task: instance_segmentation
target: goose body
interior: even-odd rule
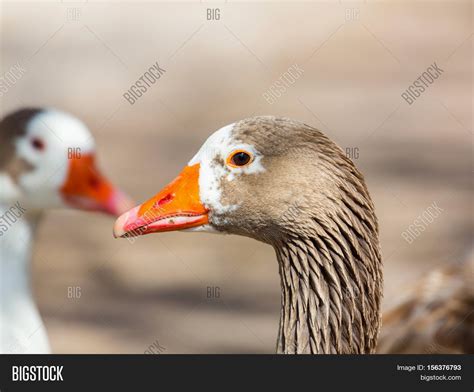
[[[36,228],[44,211],[52,208],[63,207],[102,211],[114,215],[124,211],[131,204],[126,197],[109,183],[97,170],[94,164],[95,148],[92,136],[84,124],[68,114],[52,109],[24,109],[8,115],[0,121],[0,353],[48,353],[50,349],[46,331],[35,302],[31,287],[30,265]]]
[[[435,269],[417,283],[405,296],[398,305],[384,314],[383,325],[377,349],[378,353],[424,353],[429,354],[448,353],[452,354],[457,353],[474,354],[474,249],[459,262]]]
[[[375,350],[380,323],[380,305],[382,294],[382,268],[378,237],[378,227],[373,205],[362,175],[338,147],[322,133],[310,126],[290,119],[267,116],[259,116],[228,125],[213,133],[176,179],[151,199],[124,214],[115,222],[114,233],[117,238],[172,230],[207,231],[244,235],[269,244],[275,249],[281,281],[281,314],[277,345],[277,353],[371,353]]]

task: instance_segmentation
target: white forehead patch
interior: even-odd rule
[[[223,205],[221,201],[221,193],[220,184],[222,179],[229,181],[233,180],[238,176],[244,174],[255,174],[266,170],[261,163],[261,154],[256,150],[254,146],[244,143],[236,139],[234,132],[235,122],[222,128],[213,133],[206,141],[198,152],[188,164],[190,166],[200,163],[199,184],[199,189],[201,202],[207,207],[211,207],[213,211],[220,214],[237,209],[239,205]],[[226,162],[227,158],[231,152],[236,150],[244,150],[250,152],[254,156],[254,160],[250,165],[240,168],[231,168],[226,165],[222,166],[220,162]]]
[[[215,156],[219,153],[219,150],[223,147],[228,147],[231,145],[232,135],[232,131],[236,123],[232,123],[218,130],[211,135],[205,142],[197,153],[191,160],[187,165],[191,166],[198,163],[202,164],[202,160],[207,158],[211,158]]]

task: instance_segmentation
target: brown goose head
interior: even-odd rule
[[[115,236],[139,235],[170,230],[204,230],[243,235],[271,244],[275,249],[279,263],[282,288],[282,310],[277,351],[288,353],[296,352],[331,353],[339,352],[356,353],[373,352],[379,327],[379,314],[382,282],[377,223],[373,205],[361,174],[337,146],[319,131],[305,124],[284,118],[262,116],[243,120],[220,129],[211,136],[177,178],[151,199],[121,216],[117,221],[114,230]]]

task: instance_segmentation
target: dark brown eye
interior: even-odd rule
[[[245,151],[237,151],[232,153],[228,159],[228,163],[230,166],[239,167],[245,166],[249,164],[252,160],[252,155],[249,153]]]
[[[31,143],[34,149],[41,151],[44,150],[45,146],[43,141],[41,139],[37,138],[33,138],[31,141]]]

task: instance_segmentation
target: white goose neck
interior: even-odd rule
[[[44,328],[32,294],[31,285],[30,263],[36,227],[40,216],[35,213],[30,213],[22,208],[21,204],[15,203],[11,204],[3,202],[0,206],[0,353],[42,353],[49,352],[49,346]]]
[[[30,287],[29,277],[30,273],[29,269],[33,242],[36,227],[39,216],[29,214],[22,205],[20,201],[10,204],[0,202],[0,265],[1,271],[0,278],[2,294],[2,299],[7,295],[15,291],[29,291]]]

